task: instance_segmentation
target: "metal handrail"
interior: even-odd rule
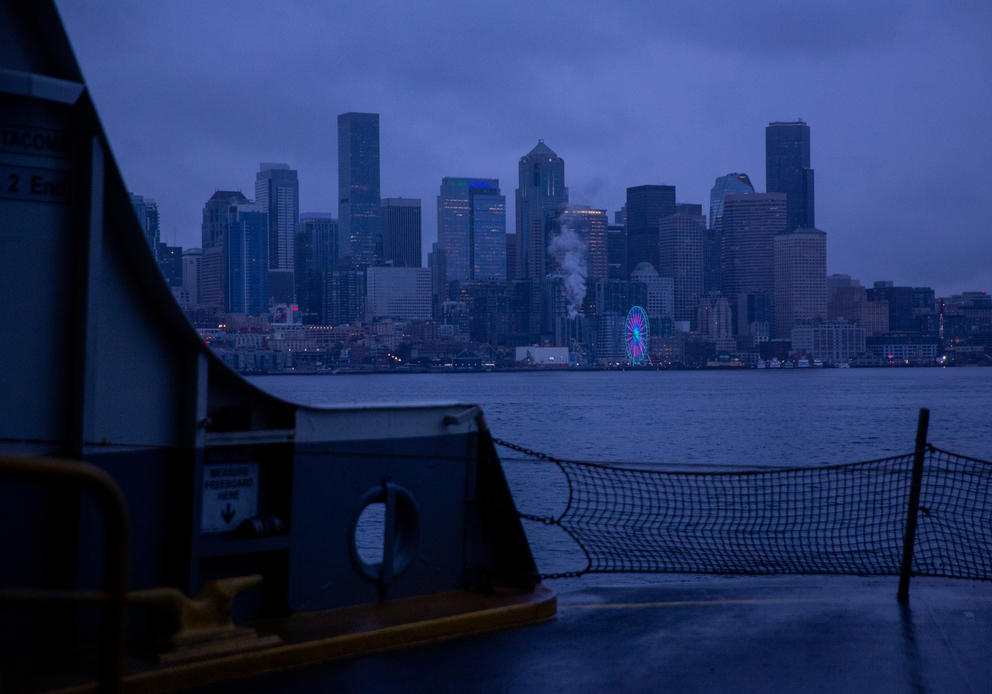
[[[85,462],[46,458],[0,456],[0,478],[17,480],[51,486],[72,486],[89,492],[97,503],[104,515],[103,591],[30,590],[18,591],[0,591],[0,602],[41,602],[105,603],[100,644],[100,687],[105,692],[121,692],[124,671],[125,615],[129,549],[129,519],[122,492],[110,476],[102,470]]]

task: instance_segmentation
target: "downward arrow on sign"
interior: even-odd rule
[[[225,522],[229,524],[233,518],[236,514],[236,509],[232,509],[230,503],[228,502],[225,509],[221,511],[221,516]]]

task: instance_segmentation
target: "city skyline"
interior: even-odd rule
[[[596,8],[584,22],[568,13],[543,48],[533,46],[550,8],[522,22],[513,6],[487,9],[479,19],[455,11],[431,42],[417,26],[435,24],[428,10],[388,6],[309,13],[296,7],[275,16],[262,6],[232,14],[217,4],[203,9],[195,23],[186,8],[142,7],[123,12],[65,1],[59,5],[130,188],[159,202],[163,241],[188,247],[195,242],[201,201],[217,188],[252,190],[252,175],[261,161],[283,161],[300,172],[300,209],[336,210],[335,116],[352,110],[382,114],[382,196],[433,198],[439,178],[469,172],[513,182],[516,161],[540,137],[569,163],[570,202],[616,211],[627,187],[656,184],[676,185],[680,202],[706,203],[714,179],[730,172],[747,173],[760,193],[765,189],[763,130],[769,122],[802,118],[811,126],[817,202],[816,226],[828,233],[829,271],[909,285],[929,284],[943,294],[991,287],[992,238],[976,232],[984,218],[981,183],[991,146],[978,119],[960,118],[954,111],[985,104],[987,90],[975,89],[990,62],[983,36],[991,20],[988,7],[949,10],[909,4],[895,18],[882,8],[737,8],[719,3],[704,15],[683,8],[651,9],[631,22],[634,8]],[[351,56],[373,35],[361,30],[329,47],[323,39],[329,27],[350,23],[374,27],[391,49],[357,64]],[[472,61],[448,61],[448,55],[470,55],[469,45],[495,50],[493,79],[454,87]],[[248,56],[241,47],[266,31],[294,39],[278,56],[265,47]],[[432,208],[425,206],[423,252],[429,250],[437,227]],[[523,68],[541,59],[543,50],[551,60],[547,74],[531,75]],[[226,14],[228,31],[214,36],[212,15]],[[658,88],[631,89],[654,70]],[[221,80],[232,69],[251,78]],[[507,219],[515,219],[514,201],[508,194]],[[235,120],[227,103],[244,104]],[[136,84],[142,84],[143,99],[132,98]]]

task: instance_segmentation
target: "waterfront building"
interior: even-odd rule
[[[160,223],[158,205],[153,199],[129,193],[130,200],[143,232],[146,241],[154,257],[157,252],[160,236]]]
[[[371,322],[381,318],[391,318],[401,320],[430,320],[432,315],[432,300],[431,271],[425,268],[374,266],[366,269],[366,320]]]
[[[625,224],[627,247],[626,267],[631,270],[641,262],[647,262],[665,274],[659,259],[659,224],[662,219],[675,214],[675,186],[665,185],[644,185],[627,188]]]
[[[825,321],[827,317],[826,266],[826,233],[816,229],[798,229],[791,232],[774,236],[774,249],[773,336],[777,339],[790,339],[793,327],[800,325],[811,325]]]
[[[730,300],[736,312],[736,299],[740,294],[763,293],[772,297],[774,282],[774,255],[773,240],[776,234],[786,232],[786,195],[778,193],[743,195],[732,194],[725,196],[722,219],[721,248],[722,292]]]
[[[611,279],[607,278],[597,281],[595,285],[595,302],[597,316],[608,313],[621,314],[625,317],[632,306],[638,305],[643,307],[648,301],[648,287],[641,282]]]
[[[700,298],[703,294],[704,278],[703,248],[705,232],[705,219],[701,214],[701,206],[697,205],[690,207],[685,207],[679,212],[660,219],[658,226],[658,242],[659,274],[664,277],[671,277],[674,281],[674,320],[695,322]]]
[[[309,212],[300,216],[295,246],[295,254],[294,273],[296,285],[296,297],[302,321],[308,324],[322,324],[326,319],[325,309],[326,305],[327,275],[337,260],[338,224],[331,214]]]
[[[447,281],[506,280],[506,233],[505,198],[500,192],[498,179],[443,177],[437,203],[438,245],[445,250]]]
[[[261,163],[255,182],[255,202],[268,216],[268,240],[269,286],[275,303],[292,303],[295,298],[295,284],[294,277],[295,253],[294,248],[299,218],[299,184],[297,171],[282,163]]]
[[[866,350],[879,359],[891,361],[897,363],[906,363],[933,364],[939,353],[940,344],[938,336],[928,336],[917,333],[893,332],[866,337]]]
[[[809,325],[794,327],[791,332],[792,352],[807,355],[811,358],[820,360],[825,364],[835,365],[845,364],[866,351],[866,334],[864,328],[852,324],[843,319],[813,326]]]
[[[733,322],[730,304],[719,292],[710,292],[700,299],[697,312],[696,321],[698,335],[714,343],[717,351],[722,351],[726,352],[735,350],[736,346],[733,336]]]
[[[383,234],[383,263],[397,267],[422,267],[422,248],[421,244],[422,228],[421,200],[417,198],[401,198],[382,198],[381,203]]]
[[[786,232],[798,228],[814,228],[814,173],[810,166],[810,128],[804,121],[789,122],[772,122],[766,128],[766,193],[784,193],[787,197],[787,209]]]
[[[624,338],[624,328],[626,317],[626,311],[622,314],[614,312],[601,313],[596,316],[595,346],[595,354],[597,362],[602,365],[612,365],[622,363],[627,360]]]
[[[379,262],[382,255],[382,233],[380,187],[380,140],[379,113],[346,113],[338,116],[339,239],[339,253],[353,266],[366,266]]]
[[[512,322],[509,287],[507,282],[484,281],[482,282],[467,282],[460,286],[460,300],[470,307],[470,335],[472,340],[492,346],[507,344]]]

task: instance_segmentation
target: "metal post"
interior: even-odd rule
[[[911,481],[910,493],[905,530],[901,570],[897,599],[899,603],[904,604],[908,603],[909,582],[911,577],[914,545],[917,523],[924,462],[927,445],[927,434],[930,410],[926,408],[921,408],[919,414]]]

